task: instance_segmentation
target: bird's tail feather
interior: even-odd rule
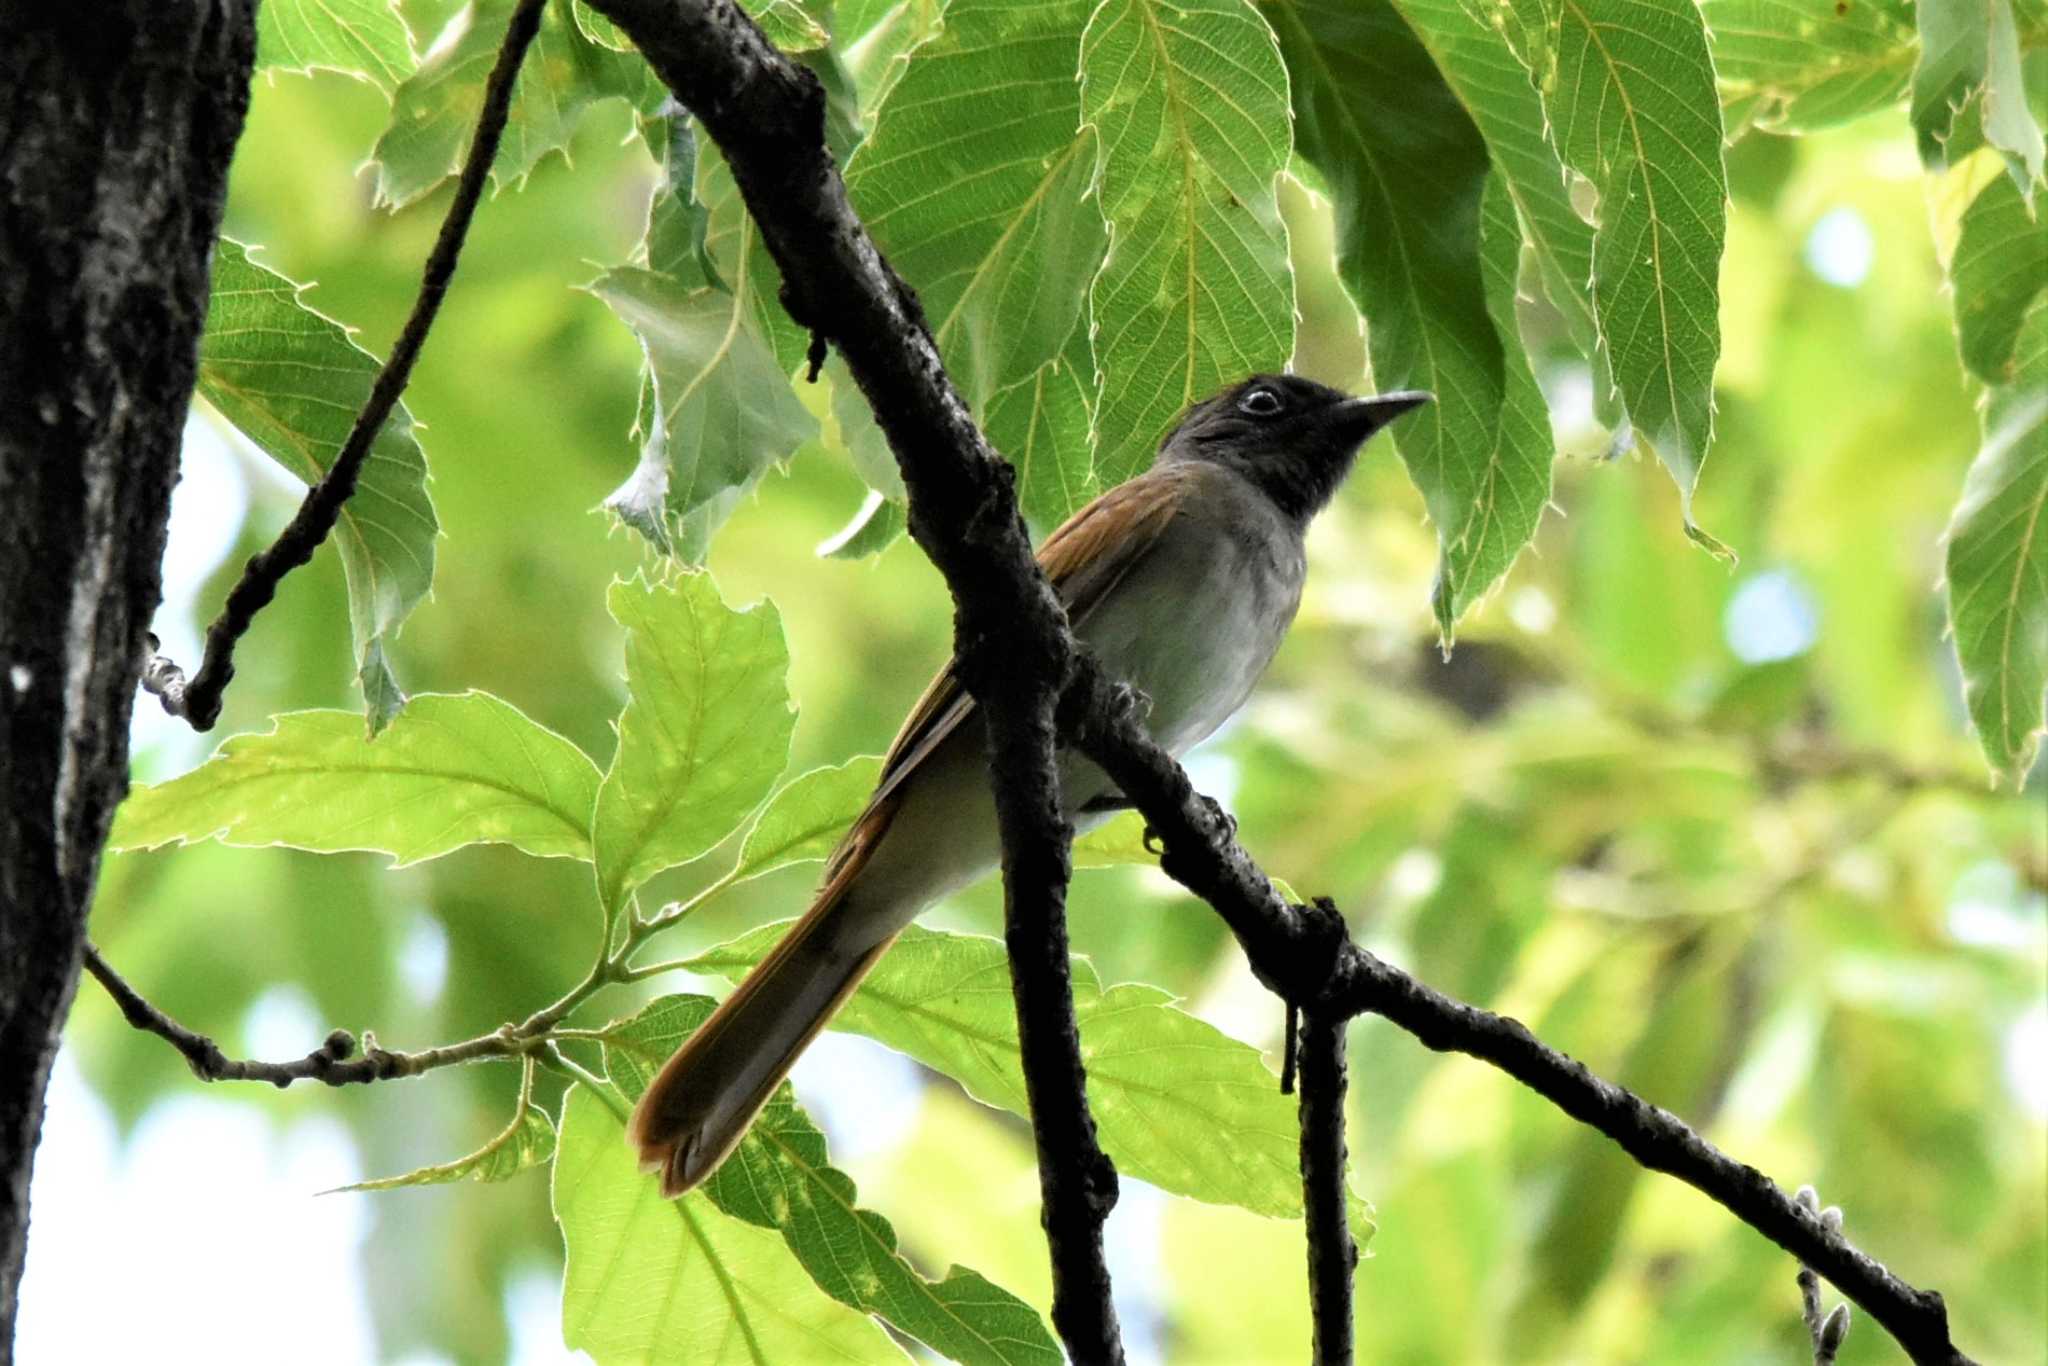
[[[836,877],[771,952],[667,1062],[639,1100],[628,1127],[628,1142],[638,1151],[641,1169],[660,1172],[664,1197],[680,1195],[708,1177],[731,1152],[813,1037],[824,1027],[895,938],[894,933],[876,943],[860,944],[848,891],[851,877]]]

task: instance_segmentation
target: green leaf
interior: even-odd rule
[[[796,53],[824,47],[831,39],[820,15],[830,11],[829,3],[814,6],[793,0],[743,0],[744,7],[774,45],[785,52]]]
[[[507,1127],[476,1151],[448,1163],[424,1167],[402,1175],[375,1179],[336,1188],[336,1192],[381,1191],[411,1186],[452,1183],[467,1180],[489,1183],[502,1182],[552,1159],[556,1149],[556,1132],[547,1112],[531,1104],[530,1095],[521,1094],[516,1111]]]
[[[747,270],[752,258],[742,250],[741,271],[730,290],[711,285],[688,289],[669,276],[629,266],[611,270],[588,286],[635,333],[644,351],[648,389],[640,431],[643,452],[634,472],[604,505],[664,550],[687,563],[700,562],[717,527],[766,472],[817,433],[817,422],[797,399],[754,315]]]
[[[568,1347],[590,1353],[598,1362],[751,1363],[762,1366],[801,1362],[902,1360],[902,1354],[872,1320],[817,1293],[782,1238],[721,1214],[701,1191],[671,1201],[662,1199],[657,1185],[636,1170],[624,1138],[623,1120],[580,1084],[570,1089],[564,1105],[552,1190],[553,1206],[564,1240],[563,1336]]]
[[[1896,104],[1906,88],[1918,52],[1913,5],[1907,0],[1859,0],[1847,5],[1830,0],[1701,0],[1724,103],[1747,102],[1752,126],[1785,134],[1817,131]]]
[[[207,762],[173,781],[134,789],[119,810],[109,845],[126,850],[213,839],[242,848],[280,845],[315,852],[369,851],[387,853],[398,867],[424,861],[474,843],[504,843],[539,857],[591,858],[590,823],[598,798],[598,775],[592,762],[572,744],[489,693],[421,694],[374,740],[366,739],[353,713],[325,710],[280,714],[268,732],[230,737]]]
[[[831,382],[831,411],[834,422],[837,449],[842,449],[864,483],[888,502],[903,503],[907,495],[895,457],[868,404],[841,355],[834,351],[822,372]]]
[[[650,198],[647,220],[636,262],[688,289],[710,284],[726,286],[708,251],[709,209],[696,197],[697,142],[692,118],[679,112],[666,118],[641,119],[638,129],[661,167],[662,178]]]
[[[792,864],[825,859],[866,806],[879,778],[881,761],[878,756],[860,756],[836,766],[816,768],[790,781],[768,801],[746,836],[734,872],[734,881],[749,879]]]
[[[2015,378],[2015,345],[2023,323],[2036,299],[2048,288],[2048,217],[2039,217],[2008,177],[1998,177],[1984,185],[1963,215],[1950,271],[1959,348],[1965,365],[1986,383],[1997,385]]]
[[[846,525],[815,547],[817,556],[855,560],[878,554],[894,543],[907,528],[907,511],[903,503],[889,499],[871,488]]]
[[[1976,100],[1984,139],[2003,153],[2013,178],[2031,200],[2032,185],[2043,177],[2044,134],[2027,104],[2019,37],[2010,0],[1918,0],[1916,8],[1922,56],[1912,78],[1911,115],[1923,163],[1936,168],[1951,160],[1948,145],[1959,112]]]
[[[390,123],[372,150],[378,204],[395,209],[415,201],[461,168],[483,103],[484,88],[505,34],[516,0],[470,0],[429,47],[417,70],[396,88]],[[567,5],[550,3],[518,77],[492,174],[495,184],[523,181],[549,152],[565,151],[586,109],[602,99],[624,95],[647,111],[659,104],[666,93],[637,54],[615,52],[590,41],[571,19]]]
[[[1496,428],[1480,438],[1484,457],[1474,473],[1470,506],[1454,535],[1447,537],[1433,600],[1436,619],[1447,642],[1453,624],[1505,574],[1534,535],[1551,494],[1553,445],[1547,405],[1518,336],[1516,316],[1522,237],[1504,177],[1490,175],[1482,200],[1481,255],[1488,311],[1503,345],[1503,395]]]
[[[854,1182],[827,1162],[825,1138],[783,1084],[733,1154],[706,1185],[703,1193],[728,1216],[778,1231],[819,1287],[841,1303],[876,1315],[954,1361],[966,1363],[1059,1362],[1062,1354],[1035,1310],[977,1273],[955,1265],[942,1281],[926,1280],[898,1252],[896,1232],[882,1215],[858,1207]],[[631,1019],[606,1028],[606,1070],[629,1098],[637,1098],[661,1064],[710,1014],[716,1003],[702,996],[674,995],[653,1002]]]
[[[1255,1051],[1175,1006],[1166,991],[1134,982],[1103,989],[1088,961],[1075,958],[1072,977],[1092,1106],[1103,1146],[1123,1172],[1175,1193],[1278,1217],[1299,1217],[1302,1212],[1295,1107]],[[1007,958],[1000,940],[929,930],[913,924],[867,977],[834,1025],[873,1038],[955,1078],[978,1100],[1022,1116],[1028,1113],[1019,1058]],[[786,922],[765,927],[689,960],[691,970],[736,978],[762,959],[789,926]],[[1355,1202],[1355,1222],[1369,1224],[1362,1201]]]
[[[765,795],[785,764],[795,715],[786,688],[788,656],[777,611],[767,602],[740,611],[725,607],[709,575],[698,573],[651,585],[641,580],[613,582],[607,598],[612,617],[626,630],[626,666],[629,700],[619,720],[619,746],[598,796],[593,833],[601,896],[607,912],[616,911],[628,891],[663,869],[693,860],[724,840]]]
[[[1275,0],[1267,5],[1293,80],[1299,148],[1324,177],[1336,202],[1340,277],[1371,324],[1368,340],[1377,387],[1430,389],[1438,399],[1393,430],[1394,441],[1437,526],[1440,560],[1434,603],[1439,629],[1447,640],[1464,609],[1504,573],[1534,530],[1549,492],[1551,445],[1547,414],[1522,353],[1513,308],[1522,234],[1504,197],[1488,244],[1494,298],[1481,262],[1480,202],[1488,182],[1488,153],[1477,128],[1425,49],[1387,0]],[[1520,369],[1515,412],[1505,411],[1507,355],[1512,352]]]
[[[1720,349],[1718,276],[1725,235],[1727,194],[1720,109],[1702,21],[1696,7],[1649,0],[1544,0],[1548,28],[1538,85],[1560,155],[1597,193],[1592,293],[1604,354],[1637,437],[1649,445],[1678,484],[1688,536],[1719,556],[1730,552],[1692,523],[1690,501],[1713,434],[1713,373]]]
[[[331,467],[380,370],[378,360],[351,342],[347,329],[301,302],[302,286],[252,260],[247,246],[222,237],[215,253],[208,317],[201,344],[197,393],[259,448],[297,478],[313,484]],[[404,697],[387,665],[384,646],[431,587],[438,522],[426,487],[427,471],[409,412],[401,403],[378,434],[360,470],[357,488],[341,511],[332,534],[346,574],[355,655],[372,733],[390,721]]]
[[[1272,34],[1248,0],[1104,0],[1092,14],[1081,43],[1082,112],[1099,134],[1099,194],[1111,228],[1111,250],[1090,291],[1098,390],[1096,476],[1103,486],[1115,485],[1145,468],[1180,411],[1248,372],[1279,370],[1294,349],[1294,300],[1285,229],[1278,212],[1274,181],[1290,159],[1288,79]]]
[[[608,18],[590,7],[586,0],[571,0],[571,14],[577,30],[591,42],[616,52],[630,52],[636,50],[630,39]]]
[[[1572,206],[1563,165],[1547,136],[1543,105],[1517,44],[1528,43],[1517,22],[1506,11],[1481,9],[1458,0],[1395,0],[1395,5],[1414,30],[1484,138],[1493,166],[1504,176],[1536,259],[1547,296],[1565,319],[1575,345],[1589,357],[1596,357],[1599,347],[1591,300],[1593,229]],[[1504,340],[1518,336],[1516,329],[1495,327]]]
[[[879,106],[906,65],[898,60],[938,31],[944,19],[945,0],[842,0],[833,10],[834,45],[845,61],[867,109]]]
[[[1042,531],[1058,525],[1103,489],[1093,458],[1092,387],[1095,372],[1086,321],[1077,326],[1061,356],[1039,367],[1028,377],[993,396],[983,413],[983,427],[989,441],[1016,467],[1021,504]]]
[[[1108,232],[1093,191],[1097,154],[1093,129],[1082,129],[1080,95],[1075,79],[1088,0],[952,0],[940,34],[915,49],[875,113],[875,129],[847,167],[848,193],[892,263],[915,284],[950,372],[977,414],[986,412],[997,394],[1027,384],[1061,355],[1083,323],[1089,286],[1103,262]],[[1079,439],[1058,449],[1069,484],[1095,492],[1084,407]],[[1040,477],[1021,482],[1028,515],[1064,518],[1067,500],[1047,493],[1060,487]]]
[[[1950,622],[1963,678],[1965,703],[1993,772],[2020,787],[2038,752],[2044,724],[2044,689],[2048,689],[2048,303],[2037,304],[2021,328],[2012,361],[2012,382],[1992,390],[1984,411],[1982,448],[1972,464],[1948,532],[1946,573]]]
[[[779,302],[780,278],[722,158],[710,143],[682,142],[677,119],[668,127],[644,121],[643,132],[663,157],[665,180],[650,205],[648,228],[635,256],[647,269],[614,269],[589,286],[638,334],[646,360],[636,431],[642,452],[634,472],[605,502],[605,507],[664,553],[686,564],[701,564],[719,527],[765,473],[818,433],[817,421],[793,393],[788,378],[805,357],[809,335],[794,325]],[[880,436],[858,395],[859,415],[879,445]],[[694,157],[694,186],[684,160]]]
[[[257,13],[258,68],[305,75],[321,70],[337,72],[370,83],[389,96],[418,64],[410,33],[393,0],[266,0]]]
[[[1077,837],[1071,846],[1072,866],[1077,870],[1137,864],[1157,865],[1159,855],[1145,845],[1146,821],[1140,812],[1126,811],[1118,814],[1094,830]]]

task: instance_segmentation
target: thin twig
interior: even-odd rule
[[[443,1067],[482,1060],[529,1056],[555,1039],[557,1023],[605,986],[627,980],[623,963],[625,952],[598,960],[582,980],[557,1000],[518,1023],[453,1044],[409,1052],[382,1049],[366,1031],[359,1056],[357,1038],[347,1030],[334,1030],[318,1049],[300,1059],[282,1063],[229,1058],[213,1039],[183,1026],[145,998],[111,967],[90,941],[84,948],[83,965],[102,984],[132,1027],[164,1038],[184,1056],[195,1074],[204,1081],[255,1080],[281,1087],[312,1079],[334,1087],[415,1076]],[[585,1031],[566,1031],[559,1037],[572,1037]]]
[[[1313,1336],[1313,1360],[1317,1366],[1349,1366],[1354,1356],[1353,1291],[1358,1252],[1349,1224],[1346,1196],[1345,1096],[1347,1084],[1346,1051],[1347,1017],[1312,1010],[1305,1012],[1299,1036],[1300,1070],[1300,1163],[1304,1192],[1305,1224]]]
[[[271,546],[251,558],[207,634],[202,665],[188,681],[175,662],[153,653],[145,668],[143,686],[159,697],[168,713],[184,716],[196,731],[209,731],[218,720],[225,689],[234,674],[234,648],[290,571],[308,562],[332,529],[357,484],[361,467],[403,392],[450,283],[501,139],[519,66],[539,28],[545,0],[519,0],[486,85],[481,111],[451,204],[423,270],[421,288],[412,311],[334,463],[306,495],[294,517]]]
[[[186,1059],[195,1074],[204,1081],[257,1080],[283,1088],[302,1080],[316,1080],[335,1087],[413,1076],[444,1066],[487,1059],[520,1056],[534,1045],[510,1027],[460,1043],[417,1052],[395,1052],[378,1047],[373,1036],[366,1035],[359,1056],[355,1037],[346,1030],[334,1030],[319,1048],[300,1059],[284,1063],[229,1059],[212,1039],[185,1028],[140,995],[105,960],[89,941],[84,950],[84,965],[109,993],[131,1026],[167,1039]]]

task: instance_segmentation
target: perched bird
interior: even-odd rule
[[[1305,576],[1304,533],[1311,519],[1326,505],[1368,436],[1430,396],[1412,391],[1357,399],[1301,377],[1257,375],[1188,410],[1148,471],[1102,494],[1048,536],[1037,559],[1065,606],[1074,631],[1111,677],[1127,681],[1150,700],[1145,722],[1154,740],[1176,756],[1211,734],[1239,707],[1271,660],[1297,609]],[[800,1054],[899,934],[926,906],[996,868],[1000,851],[981,722],[950,664],[925,690],[887,753],[877,789],[826,865],[823,884],[806,914],[662,1068],[633,1111],[627,1138],[671,1197],[702,1182],[727,1157]],[[1081,755],[1063,751],[1058,764],[1065,810],[1084,827],[1099,822],[1114,793],[1111,781]]]

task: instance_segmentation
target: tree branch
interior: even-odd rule
[[[363,1052],[356,1056],[357,1039],[346,1030],[334,1030],[319,1048],[300,1059],[282,1063],[228,1058],[212,1039],[184,1027],[140,995],[104,959],[89,941],[84,950],[84,966],[105,988],[132,1027],[163,1037],[184,1056],[196,1076],[205,1081],[257,1080],[283,1088],[302,1080],[316,1080],[335,1087],[418,1075],[440,1067],[489,1058],[504,1058],[529,1054],[537,1045],[537,1038],[524,1037],[512,1026],[460,1043],[412,1053],[388,1051],[377,1046],[373,1036],[366,1035]]]
[[[1311,1010],[1301,1022],[1299,1035],[1300,1145],[1313,1334],[1313,1360],[1317,1366],[1349,1366],[1354,1357],[1353,1282],[1358,1253],[1349,1224],[1346,1196],[1345,1100],[1347,1084],[1345,1055],[1348,1017]]]
[[[1161,868],[1214,907],[1232,929],[1259,979],[1292,1004],[1347,1016],[1370,1012],[1385,1017],[1434,1050],[1464,1052],[1504,1070],[1572,1117],[1604,1133],[1645,1167],[1671,1174],[1700,1190],[1826,1278],[1888,1330],[1916,1362],[1959,1363],[1969,1360],[1951,1342],[1942,1297],[1901,1281],[1795,1201],[1760,1172],[1723,1154],[1674,1115],[1591,1073],[1585,1066],[1539,1042],[1521,1023],[1446,997],[1352,943],[1341,918],[1328,904],[1290,906],[1236,843],[1228,819],[1212,801],[1195,793],[1184,772],[1138,728],[1130,692],[1081,670],[1061,716],[1075,718],[1077,742],[1137,805],[1164,846]]]
[[[333,464],[305,496],[297,512],[272,545],[251,558],[208,632],[201,667],[189,680],[175,663],[153,650],[144,665],[143,686],[159,698],[168,713],[186,718],[196,731],[209,731],[218,720],[225,688],[234,676],[234,649],[287,574],[306,563],[329,534],[356,486],[362,465],[400,399],[449,286],[501,140],[519,67],[540,25],[545,0],[519,0],[487,81],[481,111],[453,199],[423,269],[421,288],[411,312]]]
[[[824,139],[824,92],[814,75],[780,55],[732,0],[595,0],[595,6],[623,29],[719,147],[784,279],[783,302],[794,320],[812,332],[814,353],[826,341],[838,346],[898,459],[908,492],[910,531],[944,576],[954,599],[956,652],[963,681],[986,717],[1005,877],[1006,924],[1054,1285],[1053,1322],[1075,1361],[1120,1363],[1122,1351],[1102,1245],[1102,1225],[1116,1197],[1114,1168],[1097,1143],[1088,1107],[1065,953],[1064,903],[1071,833],[1058,805],[1053,710],[1075,655],[1064,612],[1040,573],[1013,494],[1013,473],[987,444],[948,378],[917,298],[885,261],[852,210]]]
[[[1027,755],[1041,780],[1043,763],[1035,710],[1019,701],[1066,682],[1058,713],[1062,731],[1110,774],[1166,845],[1162,866],[1225,917],[1263,981],[1288,1001],[1336,1018],[1370,1010],[1384,1015],[1434,1048],[1468,1052],[1510,1072],[1571,1115],[1606,1132],[1642,1163],[1686,1179],[1826,1276],[1894,1334],[1918,1362],[1957,1362],[1940,1296],[1905,1285],[1798,1207],[1762,1175],[1722,1155],[1676,1119],[1539,1044],[1523,1026],[1444,997],[1358,949],[1333,911],[1287,904],[1237,844],[1228,819],[1142,731],[1129,695],[1076,650],[1057,602],[1038,571],[1012,495],[1013,474],[991,451],[947,377],[920,307],[853,214],[823,139],[823,94],[815,78],[777,52],[731,0],[593,0],[631,39],[718,144],[785,280],[784,301],[795,321],[839,347],[898,459],[908,489],[911,532],[947,580],[956,602],[956,643],[967,683],[987,711],[999,770],[1009,755]],[[1032,796],[1020,791],[1003,799],[1006,870],[1042,876],[1045,830],[1018,830],[1016,817]],[[1061,1247],[1055,1288],[1108,1283],[1075,1267],[1084,1254]],[[998,641],[1009,686],[991,687],[984,663]],[[1105,1360],[1097,1344],[1068,1340],[1076,1360]]]

